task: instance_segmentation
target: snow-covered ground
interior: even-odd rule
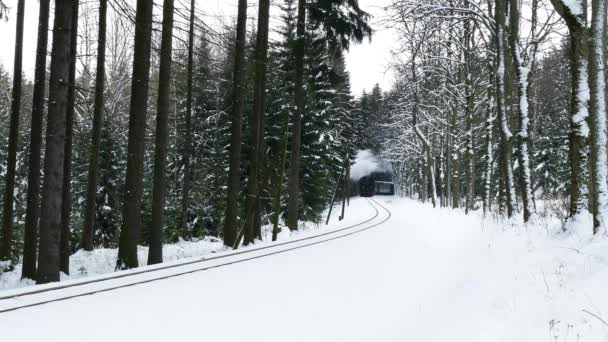
[[[118,249],[105,249],[101,248],[90,252],[80,250],[70,257],[70,275],[61,274],[62,281],[73,279],[77,279],[104,274],[110,273],[115,271]],[[207,238],[202,240],[194,242],[186,241],[179,241],[178,243],[163,246],[163,254],[165,263],[191,257],[200,256],[221,250],[224,244],[219,240],[212,238]],[[0,291],[13,288],[19,288],[34,285],[33,281],[29,279],[20,280],[21,275],[22,265],[18,264],[13,271],[0,274]],[[145,265],[147,261],[148,247],[138,246],[138,259],[140,265]]]
[[[1,335],[3,340],[35,341],[45,338],[78,341],[144,340],[151,341],[325,341],[329,342],[346,341],[510,341],[608,341],[608,294],[608,241],[605,237],[593,239],[583,231],[558,235],[556,222],[539,222],[534,225],[522,226],[482,219],[478,213],[466,216],[460,211],[438,209],[406,199],[375,197],[393,212],[391,220],[376,228],[343,238],[281,254],[187,275],[26,309],[0,314]],[[353,200],[346,219],[355,220],[370,216],[371,210],[364,199]]]
[[[87,278],[115,272],[118,249],[105,249],[101,248],[90,252],[80,250],[70,257],[70,275],[61,274],[62,281],[66,281]],[[304,222],[300,231],[291,234],[285,226],[277,238],[278,242],[286,241],[313,235],[340,228],[366,220],[375,215],[375,211],[367,205],[348,213],[343,220],[339,221],[339,206],[335,207],[328,225]],[[208,237],[198,241],[180,241],[174,244],[163,245],[163,258],[165,263],[180,261],[187,261],[192,258],[199,257],[214,253],[229,252],[224,250],[223,241],[212,237]],[[10,272],[0,273],[0,293],[4,290],[27,287],[34,285],[34,281],[29,279],[21,279],[22,265],[17,263],[14,270]],[[254,248],[271,244],[272,226],[265,226],[263,230],[262,237],[264,241],[260,241],[248,248]],[[138,253],[139,265],[146,265],[148,256],[148,247],[138,246]],[[322,217],[326,217],[326,212]]]

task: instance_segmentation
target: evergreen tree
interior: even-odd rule
[[[250,152],[249,177],[248,182],[248,193],[246,209],[244,241],[245,244],[252,243],[256,236],[256,223],[259,219],[260,213],[259,185],[260,181],[262,168],[263,149],[264,143],[264,117],[266,109],[266,89],[268,50],[268,42],[269,20],[270,0],[261,0],[259,6],[257,36],[255,48],[255,76],[253,112],[251,123],[251,134],[250,139],[252,148]]]
[[[38,230],[40,198],[40,180],[41,174],[40,170],[41,158],[42,133],[46,80],[46,63],[48,39],[49,4],[50,0],[39,0],[39,12],[34,85],[32,105],[31,123],[28,167],[27,206],[26,211],[23,256],[22,278],[35,279],[37,271]]]
[[[13,258],[13,227],[14,213],[13,209],[14,203],[14,195],[17,151],[18,147],[19,120],[21,108],[22,80],[22,65],[23,43],[24,19],[24,10],[25,0],[19,0],[17,4],[17,14],[14,63],[12,93],[8,155],[5,184],[2,227],[3,231],[2,249],[0,251],[0,260],[11,261]]]
[[[68,107],[69,77],[69,67],[70,53],[72,29],[72,20],[79,20],[73,11],[77,4],[77,0],[57,0],[56,4],[50,77],[49,86],[49,103],[46,142],[45,160],[40,219],[40,242],[38,262],[37,283],[41,284],[50,282],[59,281],[60,261],[60,243],[62,231],[62,197],[64,158],[64,151],[66,131],[66,119]]]
[[[304,126],[301,120],[305,110],[305,94],[304,90],[305,64],[304,57],[306,50],[306,21],[307,9],[310,13],[310,26],[312,31],[319,30],[323,32],[325,41],[334,49],[348,49],[351,40],[358,42],[371,35],[372,31],[367,22],[369,15],[359,8],[358,1],[354,0],[321,0],[308,7],[305,0],[298,0],[298,17],[296,27],[296,42],[294,47],[295,63],[295,110],[293,114],[293,122],[291,138],[291,150],[289,166],[290,170],[288,189],[289,196],[288,207],[288,225],[291,230],[297,230],[299,217],[300,203],[300,196],[301,154]]]
[[[154,167],[154,184],[152,202],[152,215],[150,245],[148,257],[148,264],[152,264],[161,263],[163,259],[162,254],[163,231],[165,203],[166,166],[167,152],[169,106],[170,102],[170,80],[172,60],[173,8],[173,0],[165,0],[163,4],[163,23],[162,34],[159,85],[156,124],[156,137]]]
[[[119,253],[117,263],[117,269],[133,268],[138,266],[137,251],[137,245],[141,231],[142,220],[141,215],[142,190],[143,186],[143,174],[146,115],[148,104],[148,100],[152,20],[152,3],[144,0],[138,0],[137,4],[133,62],[133,73],[129,120],[129,135],[127,169],[125,187],[125,193],[123,207],[123,219],[120,237]]]
[[[84,250],[89,251],[93,250],[94,232],[96,217],[97,191],[98,183],[100,147],[105,103],[104,95],[105,75],[106,34],[107,0],[100,0],[99,13],[98,41],[96,71],[94,113],[91,137],[91,145],[90,158],[88,170],[88,175],[85,212],[84,217],[84,223],[81,242],[81,246]]]
[[[245,51],[246,34],[247,6],[246,0],[239,0],[236,34],[236,41],[234,58],[233,87],[232,94],[230,144],[230,162],[227,191],[226,210],[223,235],[225,246],[233,246],[238,242],[237,237],[239,233],[238,224],[238,209],[240,182],[240,166],[242,135],[242,120],[244,103]]]

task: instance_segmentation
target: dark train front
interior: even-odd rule
[[[394,184],[392,180],[392,176],[390,173],[376,172],[361,178],[358,182],[357,188],[360,196],[363,197],[371,197],[375,195],[394,195]]]

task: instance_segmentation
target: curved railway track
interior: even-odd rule
[[[359,223],[320,234],[265,246],[232,252],[210,257],[203,257],[184,262],[171,264],[101,276],[94,279],[76,281],[66,284],[55,284],[40,288],[0,296],[0,314],[13,311],[100,293],[171,278],[245,262],[321,244],[356,234],[377,227],[390,219],[392,214],[388,209],[373,199],[369,198],[367,200],[376,213],[370,218]],[[387,215],[376,222],[372,222],[380,216],[380,208]],[[94,285],[85,288],[84,285]]]

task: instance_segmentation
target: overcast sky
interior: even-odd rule
[[[365,42],[359,45],[352,45],[350,51],[347,55],[347,65],[351,75],[352,93],[359,96],[363,89],[371,89],[375,83],[379,83],[383,89],[389,89],[393,82],[392,73],[387,68],[391,59],[391,48],[396,41],[395,34],[390,30],[383,29],[378,22],[384,15],[382,8],[391,0],[359,0],[361,7],[374,16],[371,23],[375,33],[371,43]],[[32,78],[35,61],[35,53],[39,0],[26,0],[24,45],[24,71],[28,77]],[[4,2],[12,9],[9,15],[9,21],[0,21],[0,62],[7,70],[12,71],[14,48],[16,6],[17,0],[5,0]],[[238,0],[197,0],[197,6],[203,13],[203,20],[213,26],[221,20],[228,21],[235,19]],[[283,0],[273,0],[271,25],[278,25],[277,19],[279,12],[277,5]],[[257,0],[249,0],[249,13],[250,19],[257,14]],[[187,1],[177,0],[176,6]]]

